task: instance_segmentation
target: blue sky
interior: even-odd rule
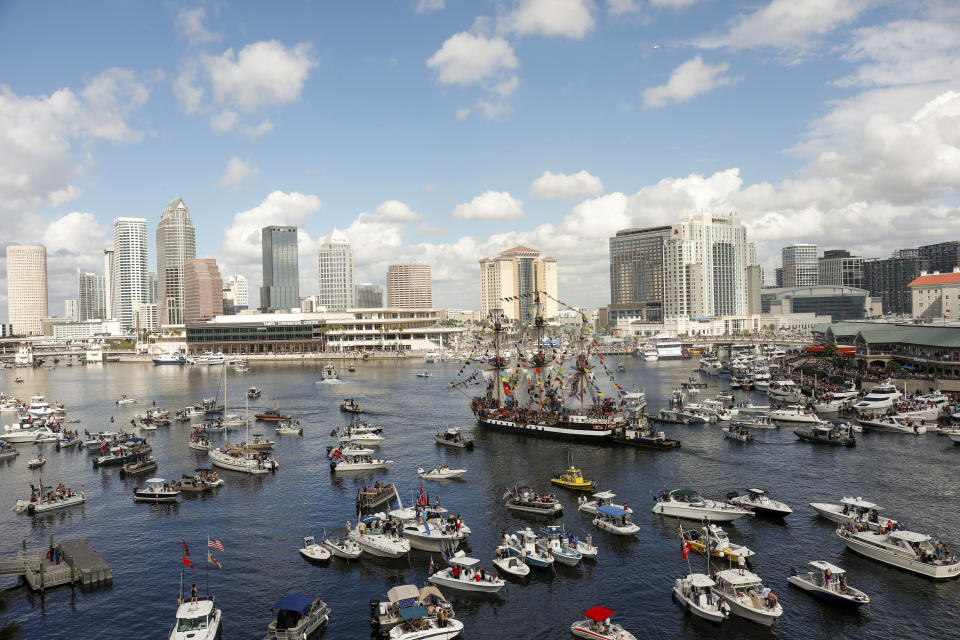
[[[198,255],[217,257],[223,274],[244,273],[255,291],[260,282],[258,227],[283,222],[301,227],[301,294],[317,293],[315,246],[336,226],[356,245],[358,280],[382,283],[389,262],[421,261],[434,267],[435,306],[476,308],[479,303],[477,259],[522,243],[559,258],[561,298],[575,305],[598,306],[608,302],[607,239],[618,228],[671,222],[696,209],[739,211],[769,268],[783,245],[799,240],[880,257],[901,246],[960,237],[957,192],[960,182],[960,17],[954,3],[869,0],[558,0],[217,3],[69,2],[0,2],[0,193],[0,243],[45,243],[49,251],[51,312],[61,313],[63,298],[74,297],[74,269],[99,270],[115,216],[145,216],[152,236],[163,205],[177,196],[185,197],[197,227]]]

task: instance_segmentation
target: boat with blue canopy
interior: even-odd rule
[[[630,520],[630,512],[610,505],[597,506],[596,518],[592,521],[594,525],[607,532],[619,535],[633,535],[639,531],[639,527]]]
[[[291,594],[280,599],[271,609],[275,616],[274,620],[269,624],[265,640],[307,640],[318,635],[330,619],[330,608],[320,599],[304,594]]]

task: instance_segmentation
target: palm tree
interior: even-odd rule
[[[20,624],[14,620],[0,627],[0,640],[14,640],[20,636],[21,630]],[[0,591],[0,613],[2,613],[9,609],[10,605],[6,593]]]

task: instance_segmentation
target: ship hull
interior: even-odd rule
[[[605,425],[599,428],[592,428],[588,425],[582,425],[573,426],[567,423],[556,423],[551,425],[532,423],[521,423],[501,419],[483,418],[478,418],[478,422],[481,426],[500,431],[520,434],[528,436],[598,443],[608,443],[613,429]]]

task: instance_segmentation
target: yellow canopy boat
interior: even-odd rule
[[[585,480],[580,469],[570,466],[566,471],[551,478],[551,483],[565,488],[575,490],[590,491],[594,491],[594,482],[590,480]]]

